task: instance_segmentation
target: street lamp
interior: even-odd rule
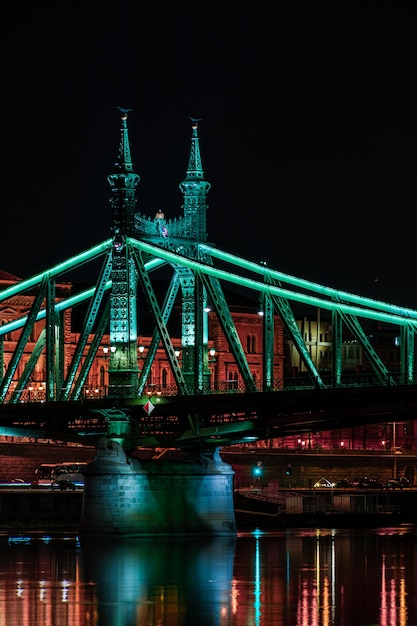
[[[105,345],[102,347],[104,359],[106,360],[106,368],[103,367],[103,373],[99,376],[101,376],[101,384],[104,388],[104,394],[107,395],[107,385],[110,385],[109,376],[110,376],[109,371],[111,367],[111,362],[107,362],[111,355],[115,353],[117,349],[115,345]],[[106,376],[104,373],[104,369],[108,370],[107,371]]]
[[[253,469],[253,475],[255,479],[257,485],[259,488],[263,472],[263,464],[261,460],[259,462],[258,460],[256,465]]]

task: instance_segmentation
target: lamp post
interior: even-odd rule
[[[115,353],[117,349],[115,345],[106,345],[102,347],[104,358],[106,361],[110,358],[111,354]],[[102,384],[105,384],[105,388],[104,391],[105,395],[107,395],[107,391],[109,384],[109,367],[105,366],[107,367],[107,385],[105,380],[102,381]]]
[[[396,423],[394,420],[392,424],[393,440],[393,447],[392,449],[394,457],[393,462],[393,479],[396,479],[397,471],[397,459],[396,438]]]
[[[145,358],[144,351],[145,351],[145,347],[143,344],[139,344],[138,349],[138,375],[140,376],[142,375],[142,371],[141,360],[142,362]]]
[[[216,390],[217,386],[218,372],[217,365],[216,350],[214,346],[210,347],[208,352],[209,356],[208,361],[210,373],[210,384],[211,388]],[[212,364],[212,367],[209,365]]]

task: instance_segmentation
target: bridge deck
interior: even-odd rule
[[[11,434],[78,442],[90,445],[106,434],[110,422],[114,423],[128,421],[133,424],[132,447],[166,447],[191,448],[201,446],[215,447],[304,433],[345,428],[367,424],[414,419],[417,409],[417,385],[341,388],[335,389],[311,389],[271,392],[212,394],[204,396],[170,396],[153,399],[152,409],[149,413],[149,397],[130,399],[117,399],[105,398],[70,401],[0,405],[0,434]]]

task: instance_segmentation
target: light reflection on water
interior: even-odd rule
[[[193,539],[160,538],[144,539],[79,539],[75,536],[20,535],[16,540],[9,534],[0,535],[0,626],[218,626],[362,626],[374,624],[381,626],[409,626],[417,623],[417,529],[411,527],[373,530],[283,530],[275,533],[258,531],[239,534],[237,538]]]

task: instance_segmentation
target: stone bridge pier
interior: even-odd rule
[[[235,536],[236,532],[233,493],[233,469],[222,461],[218,449],[212,454],[202,454],[188,457],[184,460],[151,460],[141,461],[126,454],[121,445],[113,440],[103,438],[100,442],[95,460],[88,465],[84,472],[85,483],[80,524],[80,536],[124,536],[128,537],[177,536]]]

